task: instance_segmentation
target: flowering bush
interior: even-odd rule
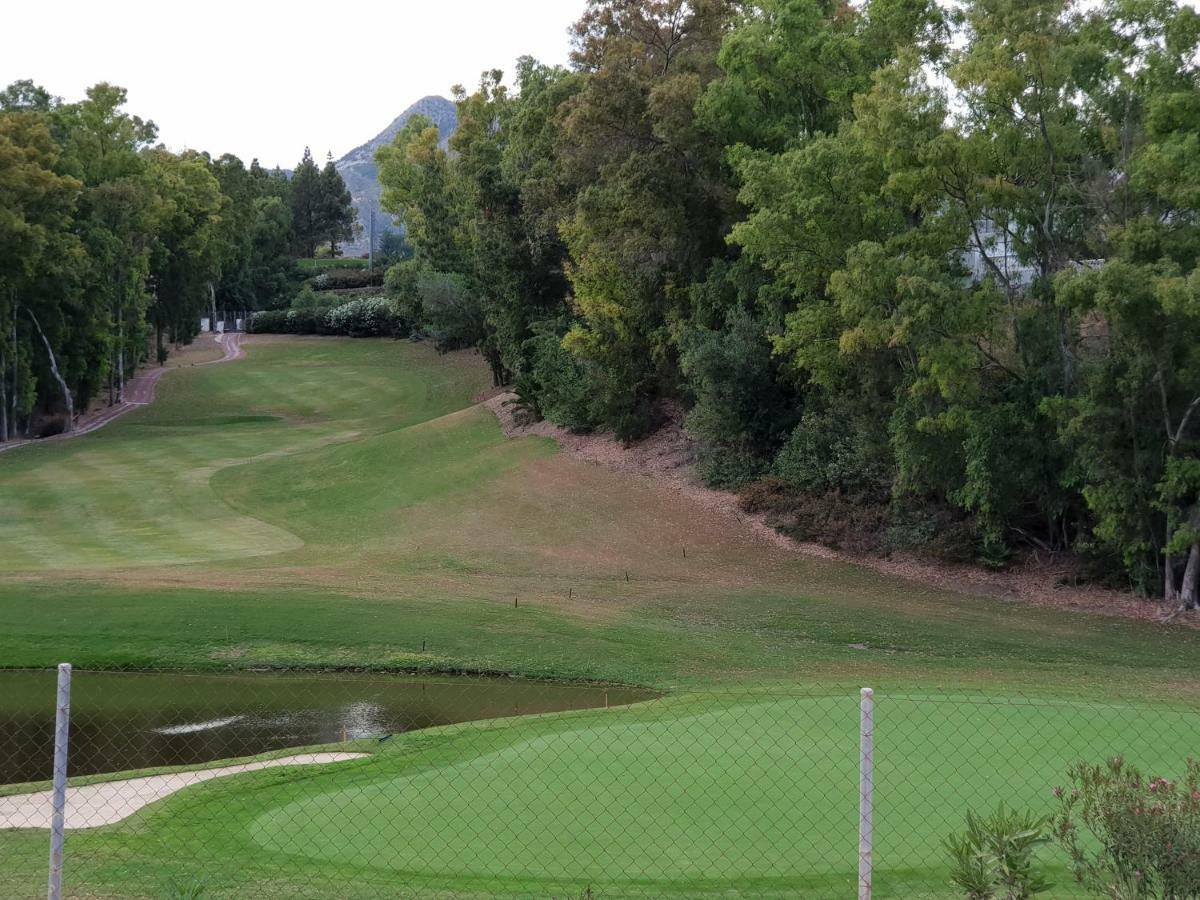
[[[326,316],[326,326],[328,333],[357,337],[391,336],[396,333],[398,315],[394,304],[386,298],[376,297],[354,300],[329,310]]]
[[[1076,880],[1090,890],[1114,900],[1153,898],[1176,900],[1200,897],[1200,763],[1189,758],[1183,778],[1175,782],[1161,777],[1147,778],[1118,756],[1101,765],[1078,763],[1069,770],[1071,786],[1053,791],[1061,805],[1054,823],[1055,836],[1068,854]]]
[[[248,330],[255,333],[312,334],[342,335],[352,337],[368,337],[401,336],[407,332],[406,321],[392,300],[381,297],[373,297],[350,301],[334,307],[298,308],[257,312],[250,318]]]

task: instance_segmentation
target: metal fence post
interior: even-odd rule
[[[58,666],[53,773],[52,819],[48,889],[48,900],[61,900],[62,892],[63,855],[64,838],[70,706],[71,664],[63,663]]]
[[[859,900],[870,900],[872,892],[873,807],[873,689],[863,687],[860,698],[860,772],[859,795],[859,865],[858,894]]]

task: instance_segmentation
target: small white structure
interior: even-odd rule
[[[211,319],[207,317],[201,318],[200,329],[201,333],[206,333],[212,330],[212,324]]]
[[[1013,236],[1007,229],[986,217],[982,217],[973,225],[981,247],[973,243],[964,254],[964,262],[970,270],[972,281],[977,283],[996,275],[989,263],[989,259],[1013,288],[1028,288],[1037,276],[1038,270],[1036,265],[1024,263],[1019,259]]]

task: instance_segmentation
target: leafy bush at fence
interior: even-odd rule
[[[1038,847],[1049,842],[1050,818],[1009,810],[1002,803],[995,813],[987,817],[979,817],[968,811],[966,831],[947,838],[946,847],[952,860],[952,882],[964,890],[967,900],[1024,900],[1047,891],[1051,886],[1037,869],[1034,856]]]
[[[1200,897],[1200,763],[1189,758],[1184,777],[1177,781],[1145,776],[1119,756],[1102,765],[1078,763],[1069,770],[1071,787],[1054,789],[1061,805],[1054,821],[1054,834],[1068,854],[1074,876],[1080,884],[1102,896],[1123,900],[1154,898],[1177,900]]]

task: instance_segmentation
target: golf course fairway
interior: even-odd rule
[[[7,668],[78,667],[200,671],[282,668],[464,672],[643,685],[662,696],[630,706],[471,722],[323,747],[371,754],[365,759],[220,777],[173,794],[115,825],[67,833],[67,884],[72,897],[714,897],[853,896],[857,863],[859,686],[876,688],[876,897],[956,897],[942,840],[972,811],[989,813],[999,802],[1049,813],[1070,763],[1122,754],[1145,771],[1176,776],[1200,741],[1195,666],[1200,640],[1196,631],[962,595],[803,555],[754,534],[730,511],[706,508],[664,486],[570,458],[545,438],[507,439],[478,397],[489,385],[482,360],[401,341],[250,337],[245,360],[169,372],[154,403],[85,438],[20,448],[0,456],[0,659]],[[45,894],[46,831],[0,829],[0,897]],[[1042,854],[1057,896],[1079,896],[1054,848]]]

